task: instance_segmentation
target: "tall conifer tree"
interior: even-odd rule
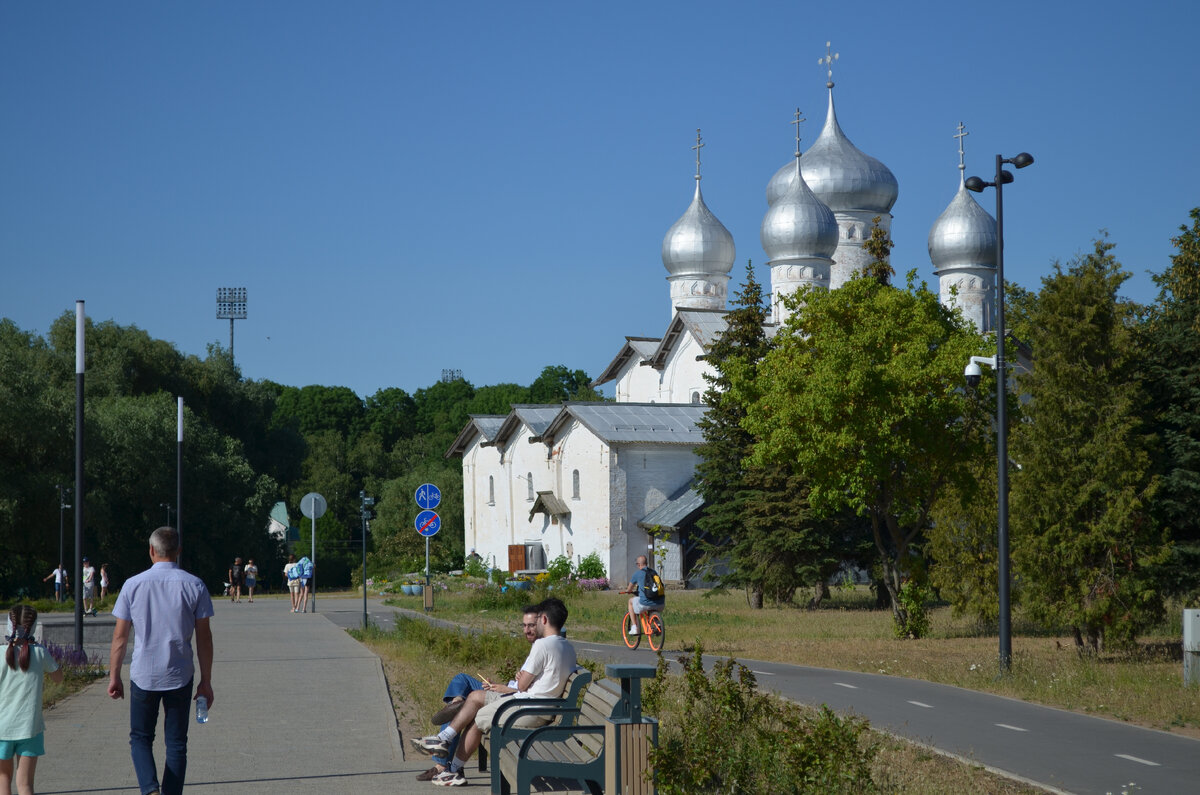
[[[1045,280],[1029,319],[1034,368],[1018,377],[1019,390],[1029,395],[1024,421],[1013,429],[1012,458],[1020,465],[1012,480],[1013,558],[1017,568],[1023,603],[1035,620],[1072,628],[1079,650],[1097,651],[1105,644],[1128,644],[1141,628],[1161,617],[1162,601],[1150,574],[1165,558],[1168,547],[1149,516],[1148,502],[1154,490],[1144,417],[1145,397],[1138,377],[1133,328],[1136,308],[1118,299],[1118,289],[1128,277],[1111,253],[1114,244],[1098,239],[1093,252],[1074,261],[1065,271],[1059,264]]]

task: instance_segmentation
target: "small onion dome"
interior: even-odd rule
[[[931,262],[937,270],[959,267],[996,267],[997,225],[995,219],[981,207],[967,189],[960,184],[959,190],[948,206],[932,225],[928,238],[928,249]]]
[[[802,173],[813,192],[828,206],[835,211],[864,211],[881,214],[889,214],[898,197],[898,184],[894,175],[882,162],[858,150],[842,131],[836,117],[831,88],[826,122],[818,138],[803,156]],[[778,170],[769,183],[767,191],[768,205],[772,204],[783,194],[794,179],[794,167],[790,163]]]
[[[706,206],[697,180],[694,198],[686,211],[669,229],[662,243],[662,262],[672,276],[728,275],[737,256],[732,235]]]
[[[761,224],[760,237],[762,246],[770,261],[815,257],[831,258],[837,247],[838,227],[833,212],[814,193],[799,174],[797,164],[792,164],[794,179],[789,189],[770,206]]]

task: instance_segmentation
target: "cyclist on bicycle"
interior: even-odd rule
[[[634,595],[628,600],[628,612],[631,616],[628,634],[633,635],[640,634],[638,615],[645,612],[661,611],[665,605],[665,589],[659,576],[653,568],[649,567],[647,557],[639,554],[635,562],[638,570],[632,576],[629,586],[619,593]]]

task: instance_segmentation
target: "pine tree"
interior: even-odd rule
[[[1161,291],[1141,332],[1144,353],[1144,383],[1149,393],[1152,421],[1160,443],[1156,446],[1155,469],[1162,479],[1152,510],[1157,521],[1168,530],[1175,544],[1172,559],[1162,572],[1164,589],[1169,593],[1190,594],[1200,590],[1200,207],[1191,210],[1192,227],[1181,226],[1181,234],[1172,240],[1177,249],[1169,269],[1154,278]]]
[[[1152,580],[1153,567],[1164,561],[1168,547],[1148,514],[1148,501],[1155,489],[1143,419],[1145,397],[1137,374],[1133,324],[1136,309],[1118,298],[1119,288],[1128,277],[1111,253],[1113,244],[1098,239],[1094,251],[1046,277],[1028,320],[1035,367],[1017,378],[1019,390],[1029,396],[1024,422],[1013,428],[1011,454],[1019,466],[1012,479],[1012,540],[1022,602],[1033,618],[1050,625],[1071,626],[1078,649],[1097,651],[1104,645],[1130,644],[1139,630],[1162,615],[1161,595]]]
[[[725,315],[726,329],[713,343],[705,357],[712,366],[712,374],[704,374],[709,385],[704,397],[708,410],[699,424],[706,440],[698,447],[697,488],[705,500],[705,510],[697,525],[705,535],[706,560],[715,573],[718,566],[728,571],[718,577],[721,585],[750,588],[752,606],[762,607],[763,587],[761,580],[755,581],[752,566],[743,568],[735,553],[738,538],[744,536],[743,509],[747,471],[744,463],[752,448],[755,438],[741,426],[746,410],[729,388],[734,379],[752,382],[759,363],[770,348],[764,329],[767,315],[761,287],[755,278],[752,265],[747,262],[745,284],[734,297],[733,309]]]

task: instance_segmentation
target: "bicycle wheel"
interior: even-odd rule
[[[651,649],[657,652],[662,649],[665,641],[665,628],[662,620],[658,613],[653,613],[647,620],[649,630],[648,641]]]
[[[634,626],[631,622],[631,617],[629,613],[625,613],[620,626],[622,638],[626,646],[631,649],[635,649],[639,646],[641,638],[641,634],[630,634],[629,630]]]

